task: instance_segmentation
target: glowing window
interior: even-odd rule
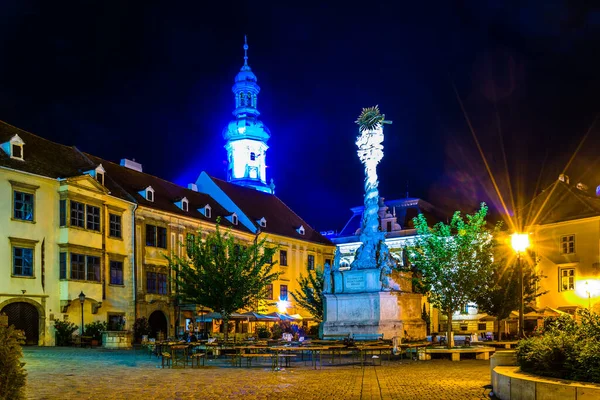
[[[564,268],[560,270],[560,284],[559,291],[574,291],[575,273],[575,268]]]

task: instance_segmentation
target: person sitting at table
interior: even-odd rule
[[[431,337],[431,343],[434,344],[438,344],[439,342],[438,343],[438,338],[436,334],[432,334]]]

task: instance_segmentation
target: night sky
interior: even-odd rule
[[[221,131],[233,115],[232,83],[243,62],[243,36],[248,34],[249,62],[261,88],[258,104],[262,119],[272,132],[267,155],[268,176],[275,179],[277,195],[317,230],[341,229],[351,214],[348,208],[362,204],[363,169],[355,153],[356,119],[362,107],[378,104],[393,125],[385,126],[385,156],[379,167],[381,196],[389,199],[418,196],[444,209],[472,210],[483,200],[498,212],[502,210],[475,142],[476,137],[510,212],[555,179],[581,144],[568,170],[572,183],[583,181],[593,190],[599,183],[600,122],[594,124],[600,108],[600,9],[561,0],[533,1],[355,2],[298,2],[276,1],[217,2],[33,1],[1,1],[0,8],[0,119],[44,137],[117,162],[122,158],[134,158],[144,166],[144,171],[184,185],[195,180],[201,170],[225,179],[225,152]]]

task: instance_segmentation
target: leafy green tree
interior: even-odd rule
[[[482,203],[480,210],[471,215],[462,216],[460,212],[455,212],[449,224],[441,222],[430,228],[424,215],[420,214],[413,219],[417,235],[413,246],[408,249],[408,256],[412,268],[418,271],[415,278],[415,290],[428,295],[431,303],[447,316],[447,346],[451,347],[452,318],[453,314],[466,304],[475,299],[478,291],[487,281],[492,269],[493,257],[493,235],[486,225],[487,206]]]
[[[497,338],[500,339],[501,326],[500,322],[508,318],[511,312],[520,309],[520,276],[513,250],[507,244],[508,240],[505,235],[496,234],[493,245],[494,262],[487,280],[478,291],[474,299],[478,306],[479,310],[497,318]],[[543,295],[547,291],[541,291],[539,284],[542,276],[536,273],[535,260],[522,256],[520,261],[523,269],[523,291],[524,305],[534,301],[536,297]]]
[[[276,248],[266,246],[266,237],[258,241],[258,236],[252,243],[243,243],[234,237],[229,230],[223,234],[217,221],[216,229],[202,238],[202,232],[198,233],[194,242],[188,244],[187,255],[182,257],[174,256],[168,258],[170,267],[174,272],[173,281],[175,285],[176,297],[182,301],[207,307],[221,314],[224,326],[227,327],[231,314],[237,311],[248,307],[256,303],[256,299],[265,297],[267,285],[272,283],[279,275],[272,270],[275,264],[272,260]],[[229,338],[226,328],[225,339]]]
[[[23,332],[14,328],[14,326],[6,326],[0,325],[0,399],[10,399],[19,400],[25,398],[24,390],[26,382],[26,373],[21,362],[22,354],[21,344],[24,344],[24,336]]]
[[[323,272],[318,269],[310,271],[309,269],[307,276],[301,275],[297,281],[300,286],[300,291],[293,291],[291,294],[295,301],[312,314],[316,320],[320,322],[323,320],[324,308],[323,295],[324,281]]]

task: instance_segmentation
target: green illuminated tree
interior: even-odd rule
[[[414,245],[407,249],[411,267],[418,272],[415,276],[415,290],[428,295],[431,303],[447,316],[448,321],[447,330],[447,346],[451,347],[452,318],[453,314],[467,304],[475,299],[479,290],[488,280],[493,267],[493,235],[486,225],[487,206],[482,203],[480,210],[471,215],[462,216],[459,211],[455,212],[449,224],[441,222],[430,228],[424,215],[420,214],[413,219],[417,234]]]
[[[309,270],[307,276],[300,275],[300,279],[297,280],[300,286],[300,290],[292,292],[291,294],[295,301],[312,314],[317,321],[321,322],[323,319],[324,308],[323,295],[324,282],[322,270],[317,269],[313,271]]]
[[[168,257],[170,268],[175,272],[173,280],[176,290],[176,297],[183,301],[207,307],[221,314],[224,327],[228,327],[228,323],[232,313],[255,304],[257,298],[264,298],[267,285],[271,284],[279,276],[273,269],[275,263],[271,260],[277,248],[266,246],[266,237],[260,240],[256,239],[250,243],[244,243],[235,238],[229,231],[222,234],[218,220],[216,230],[207,234],[203,239],[202,231],[197,235],[195,241],[188,244],[186,256],[180,257]],[[225,339],[228,339],[228,329],[225,329]]]

